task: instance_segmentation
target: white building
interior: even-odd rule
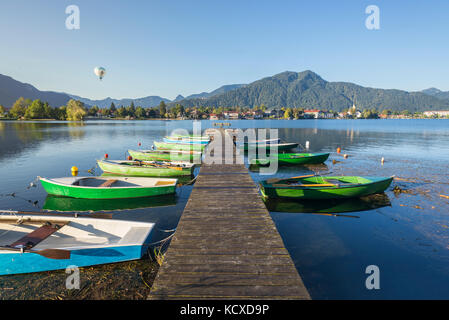
[[[426,111],[422,113],[427,117],[439,116],[440,117],[449,117],[449,111]]]

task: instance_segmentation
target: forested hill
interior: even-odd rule
[[[252,107],[264,104],[268,109],[286,107],[317,108],[338,111],[351,107],[354,103],[358,109],[370,109],[375,108],[379,110],[388,109],[393,110],[408,110],[412,112],[428,110],[449,109],[449,100],[435,97],[422,92],[410,92],[392,89],[381,89],[369,88],[346,82],[328,82],[312,71],[296,72],[288,71],[256,81],[244,86],[204,99],[185,99],[177,102],[185,107],[202,106],[208,106],[217,107],[222,106],[227,107],[231,106]]]
[[[61,93],[49,91],[41,91],[29,84],[20,82],[8,76],[2,75],[0,73],[0,105],[7,107],[11,107],[17,99],[21,97],[32,100],[39,99],[48,102],[50,105],[59,107],[66,104],[71,98],[68,94]]]

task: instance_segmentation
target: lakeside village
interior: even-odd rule
[[[416,112],[413,113],[407,110],[402,111],[367,109],[360,110],[355,104],[348,109],[338,112],[315,107],[307,108],[275,108],[270,110],[263,105],[251,107],[197,107],[185,108],[180,103],[169,108],[162,100],[157,107],[147,107],[135,106],[133,102],[128,106],[123,106],[116,107],[112,102],[109,108],[101,108],[97,106],[87,107],[80,101],[72,99],[65,106],[51,107],[48,102],[43,102],[38,99],[34,101],[20,97],[10,109],[0,105],[0,119],[17,120],[64,120],[75,121],[101,119],[133,120],[137,119],[168,119],[187,120],[191,119],[216,120],[229,120],[248,119],[252,120],[263,119],[286,119],[290,120],[303,119],[423,119],[427,118],[434,119],[442,118],[449,119],[449,110]]]

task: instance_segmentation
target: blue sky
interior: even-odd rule
[[[110,98],[135,98],[156,94],[171,99],[180,94],[185,95],[213,90],[224,84],[247,83],[288,70],[295,71],[312,70],[328,81],[346,81],[377,88],[393,88],[413,91],[433,87],[449,91],[449,0],[423,1],[357,1],[353,0],[329,1],[202,0],[128,1],[43,0],[29,1],[0,1],[0,73],[34,85],[39,89],[66,92],[93,99]],[[380,8],[380,30],[368,30],[365,26],[365,7],[374,4]],[[80,8],[80,30],[67,30],[65,8],[73,3]],[[93,73],[94,66],[104,66],[108,72],[104,80],[100,82]]]

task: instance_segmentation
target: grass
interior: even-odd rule
[[[74,289],[70,290],[66,289],[66,280],[69,275],[63,270],[16,275],[0,276],[0,300],[96,300],[119,299],[133,300],[140,299],[146,299],[148,295],[159,268],[159,263],[148,257],[140,260],[90,267],[80,268],[80,289]]]

